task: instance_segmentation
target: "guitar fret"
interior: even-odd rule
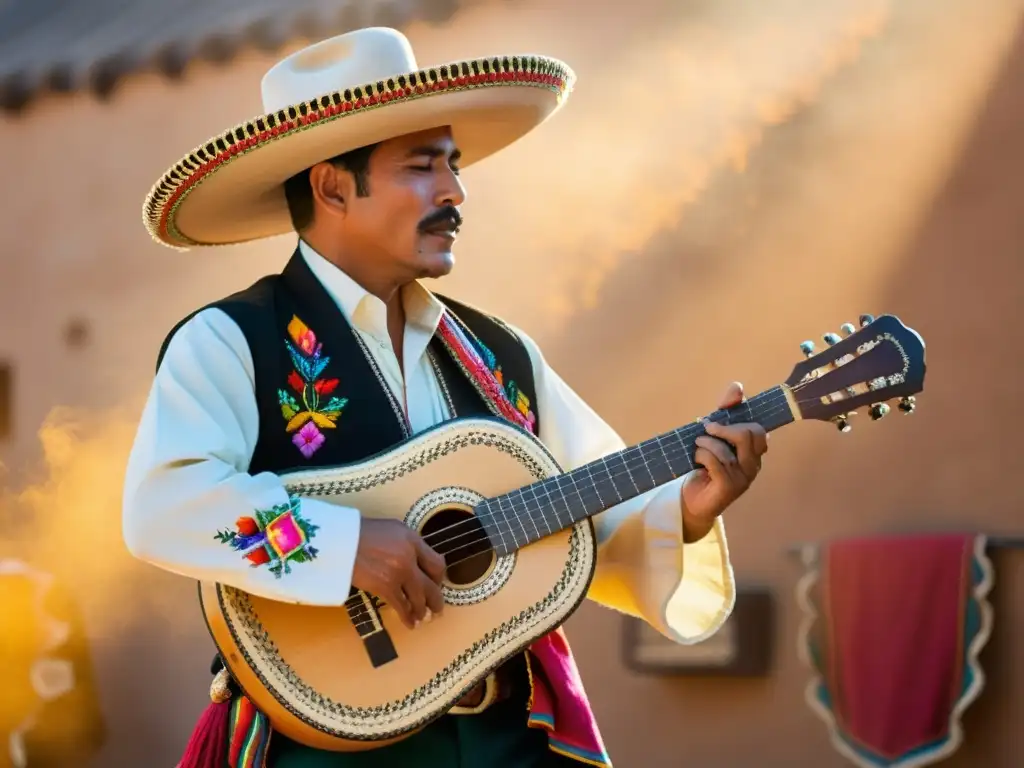
[[[665,460],[665,465],[668,469],[671,475],[671,479],[675,479],[679,477],[679,475],[672,466],[672,463],[664,448],[663,442],[663,436],[658,436],[655,440],[658,447]]]
[[[534,523],[534,529],[537,530],[537,535],[541,537],[541,531],[537,524],[537,518],[542,516],[539,511],[553,506],[551,496],[545,484],[540,486],[532,486],[531,491],[534,496],[532,503],[526,506],[526,513],[531,523]],[[541,499],[540,490],[544,490],[545,494],[545,499]],[[551,532],[551,527],[549,523],[547,532]]]
[[[526,516],[529,517],[528,510],[528,505],[524,503],[521,509],[517,509],[510,498],[509,505],[513,513],[516,526],[513,532],[516,540],[522,537],[524,541],[530,542],[531,538],[523,523],[523,519],[520,513],[522,511],[526,511]],[[525,500],[524,489],[521,489],[519,496]],[[513,522],[512,518],[508,518],[510,526]]]

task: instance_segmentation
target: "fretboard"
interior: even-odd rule
[[[695,439],[706,433],[700,421],[686,425],[560,475],[540,481],[487,501],[478,515],[496,552],[505,555],[682,476],[694,469]],[[766,391],[734,407],[709,414],[705,419],[724,424],[757,422],[769,432],[792,422],[793,418],[782,386]]]

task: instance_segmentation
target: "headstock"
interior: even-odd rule
[[[900,398],[898,408],[905,414],[911,414],[917,406],[914,395],[922,391],[925,375],[925,343],[918,333],[904,325],[895,316],[883,315],[876,319],[869,315],[861,315],[859,329],[848,323],[839,328],[845,338],[833,333],[824,334],[823,339],[829,348],[815,354],[813,341],[802,342],[801,349],[807,359],[796,365],[785,383],[791,392],[792,400],[801,418],[835,422],[842,433],[850,430],[849,419],[858,408],[867,405],[873,421],[882,418],[891,410],[885,401]]]

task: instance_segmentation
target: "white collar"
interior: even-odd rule
[[[370,293],[347,274],[318,253],[307,243],[300,238],[299,249],[307,265],[349,322],[356,328],[390,345],[390,339],[387,327],[387,312],[385,302]],[[444,305],[427,289],[418,282],[417,280],[402,287],[401,292],[407,327],[412,326],[432,338],[445,310]]]

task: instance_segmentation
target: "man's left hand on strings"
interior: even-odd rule
[[[706,422],[704,426],[707,434],[696,438],[695,462],[703,466],[690,474],[684,482],[681,490],[683,513],[684,537],[686,542],[693,542],[705,537],[724,510],[745,492],[760,472],[762,457],[768,450],[768,436],[763,427],[755,423],[745,423],[728,425]],[[718,407],[727,409],[744,401],[742,384],[735,382],[729,386]]]

